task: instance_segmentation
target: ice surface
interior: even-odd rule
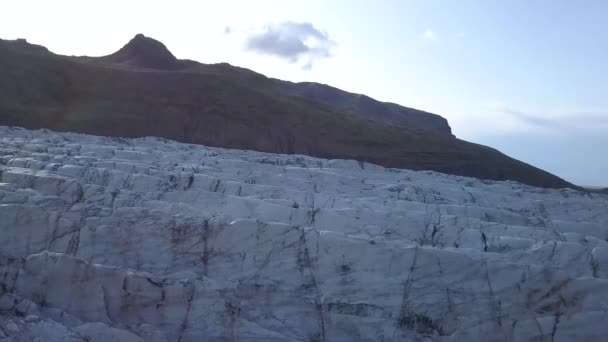
[[[494,182],[435,173],[390,169],[358,162],[205,147],[152,138],[125,139],[0,127],[0,341],[529,341],[587,341],[605,339],[608,329],[608,196],[573,191],[536,188],[512,182]]]

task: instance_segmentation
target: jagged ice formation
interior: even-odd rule
[[[512,182],[493,182],[429,172],[387,169],[367,163],[204,147],[154,138],[125,139],[0,127],[0,341],[493,341],[579,341],[604,339],[608,331],[608,196],[574,191],[536,188]]]

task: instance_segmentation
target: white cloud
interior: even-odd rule
[[[246,38],[246,50],[268,55],[272,55],[283,59],[291,63],[304,62],[302,69],[309,70],[313,67],[313,62],[319,59],[331,57],[331,49],[335,46],[335,42],[331,40],[328,34],[314,27],[312,23],[307,22],[301,23],[292,22],[288,21],[273,25],[266,26],[262,31],[250,34]]]

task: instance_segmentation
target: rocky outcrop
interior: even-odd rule
[[[103,62],[131,67],[164,70],[174,70],[180,68],[180,64],[176,57],[167,49],[165,45],[158,41],[140,34],[138,34],[127,44],[118,51],[113,54],[98,58]]]
[[[0,41],[0,124],[34,129],[41,128],[120,137],[156,136],[186,142],[218,147],[247,149],[274,153],[303,154],[324,158],[342,158],[374,163],[383,166],[435,171],[494,180],[514,180],[531,185],[558,188],[575,186],[558,177],[508,157],[493,149],[457,139],[451,135],[446,120],[435,115],[380,102],[320,85],[282,84],[252,71],[223,64],[207,65],[176,59],[163,44],[139,34],[122,49],[113,55],[98,58],[61,56],[49,53],[33,53],[30,45]]]
[[[156,138],[125,139],[0,127],[0,339],[11,341],[399,341],[411,340],[456,341],[600,340],[605,336],[608,302],[608,199],[606,195],[536,188],[513,182],[494,182],[429,172],[391,169],[350,160],[330,160],[183,144]]]
[[[305,82],[295,83],[284,81],[276,80],[277,86],[277,91],[284,92],[291,95],[300,96],[327,105],[336,110],[355,114],[367,119],[402,127],[420,129],[440,134],[452,135],[451,129],[447,120],[439,115],[415,109],[401,106],[397,104],[385,102],[381,102],[364,95],[351,93],[323,84],[311,82]]]

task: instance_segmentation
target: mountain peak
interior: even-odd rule
[[[177,58],[170,52],[164,44],[159,41],[139,33],[117,52],[103,58],[109,62],[144,68],[159,69],[166,70],[177,69],[179,65]]]

